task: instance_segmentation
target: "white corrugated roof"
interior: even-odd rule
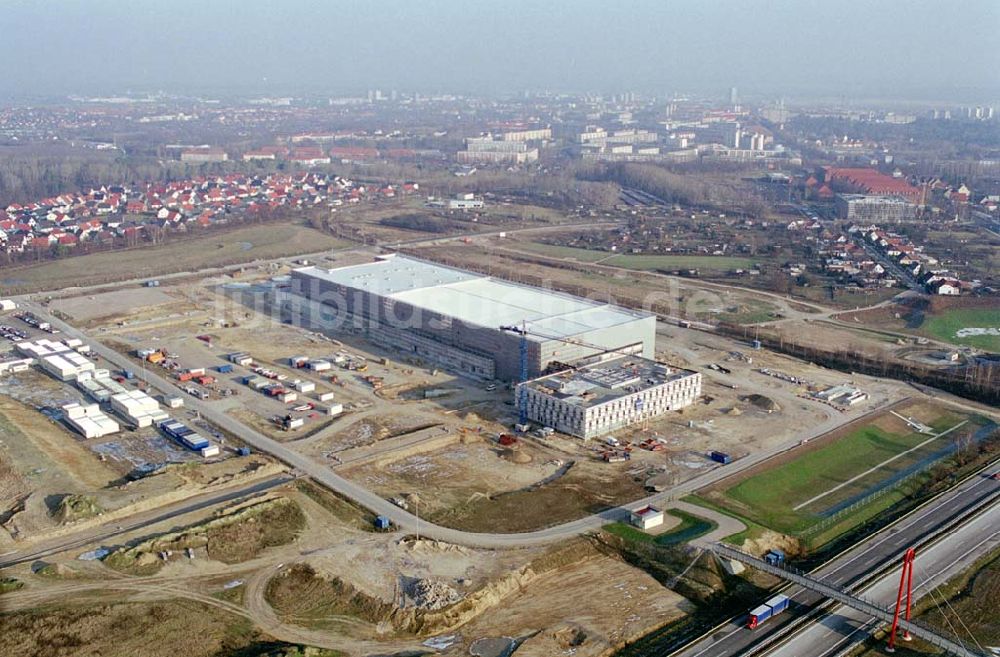
[[[404,256],[398,255],[368,263],[329,270],[311,266],[297,270],[307,275],[348,287],[398,300],[419,308],[451,317],[469,325],[497,328],[503,325],[519,325],[526,321],[530,331],[559,338],[576,335],[588,331],[617,325],[650,315],[553,291],[513,283]]]

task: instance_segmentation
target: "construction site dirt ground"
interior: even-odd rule
[[[468,645],[470,638],[507,636],[526,639],[515,653],[527,657],[549,657],[553,655],[573,655],[577,657],[600,657],[615,648],[688,613],[694,606],[684,598],[665,588],[648,574],[616,558],[602,555],[588,558],[543,575],[523,591],[512,596],[497,607],[461,629],[461,636]],[[453,654],[467,654],[456,650]]]
[[[331,390],[347,412],[336,419],[305,417],[306,425],[296,432],[281,431],[269,418],[286,412],[286,406],[240,384],[241,368],[219,382],[239,394],[212,402],[252,427],[288,444],[388,497],[417,495],[427,517],[461,528],[532,529],[572,519],[606,506],[625,504],[642,496],[648,482],[667,485],[684,481],[717,466],[706,457],[710,450],[724,451],[737,458],[784,443],[809,426],[849,419],[899,397],[899,386],[866,379],[857,382],[872,398],[866,403],[845,413],[805,396],[812,390],[845,383],[847,376],[764,351],[754,351],[734,340],[660,324],[657,356],[673,364],[704,372],[704,398],[693,406],[614,433],[621,442],[637,444],[652,437],[664,443],[663,451],[633,450],[631,462],[611,465],[600,460],[603,442],[556,436],[543,448],[532,437],[523,442],[518,458],[504,454],[487,438],[507,430],[516,417],[509,390],[486,392],[481,384],[433,369],[432,363],[398,360],[400,354],[379,348],[348,331],[325,335],[276,321],[264,302],[233,299],[214,279],[169,288],[170,294],[188,300],[191,314],[156,317],[155,306],[147,321],[133,320],[125,327],[113,322],[102,326],[107,341],[124,350],[158,346],[178,355],[177,361],[187,367],[208,367],[223,363],[226,352],[245,351],[261,364],[294,379],[313,380],[319,390]],[[287,361],[292,355],[331,359],[341,353],[367,364],[363,373],[337,368],[325,373],[291,369]],[[802,384],[791,384],[752,370],[768,366],[802,379]],[[731,371],[729,384],[708,368],[717,364]],[[444,397],[423,400],[423,390],[448,390]],[[507,506],[513,504],[537,511],[507,515]],[[431,447],[434,436],[451,436],[443,446]],[[380,389],[372,387],[369,377],[378,377]],[[573,491],[571,505],[560,499]],[[196,338],[200,335],[210,335],[212,344]]]
[[[246,464],[225,460],[204,464],[200,457],[177,447],[151,430],[132,433],[126,432],[98,439],[85,439],[41,412],[40,404],[51,395],[64,395],[68,388],[40,373],[30,371],[17,375],[18,390],[26,394],[23,400],[0,394],[0,517],[4,531],[0,533],[0,546],[10,544],[13,539],[33,540],[63,529],[55,514],[61,500],[68,495],[84,495],[93,499],[99,514],[122,513],[148,508],[195,493],[204,487],[232,477],[245,470]],[[165,466],[154,475],[130,482],[126,476],[138,466],[137,458]],[[12,379],[8,376],[3,383],[11,386]],[[262,463],[270,461],[265,457],[256,457]]]
[[[230,648],[272,638],[318,643],[354,655],[414,648],[427,637],[394,637],[372,619],[338,617],[335,631],[314,632],[308,620],[278,621],[263,596],[268,581],[293,564],[308,564],[323,578],[338,578],[365,595],[392,604],[414,605],[403,593],[414,581],[431,581],[454,588],[461,598],[482,590],[465,623],[444,633],[444,655],[469,654],[468,648],[478,640],[507,636],[530,637],[522,648],[528,655],[548,655],[574,648],[579,655],[602,655],[607,649],[685,614],[691,606],[680,596],[663,588],[650,576],[616,558],[588,551],[586,558],[561,560],[537,577],[523,570],[548,554],[551,548],[503,550],[472,549],[388,533],[359,531],[292,486],[271,493],[294,499],[306,518],[306,528],[290,543],[269,547],[249,560],[228,564],[213,560],[199,547],[194,558],[172,558],[153,576],[131,576],[109,570],[101,562],[76,560],[74,556],[95,546],[83,546],[47,561],[51,566],[36,573],[31,563],[17,566],[6,573],[25,583],[21,590],[4,594],[0,625],[5,629],[0,647],[44,646],[49,628],[69,622],[74,636],[90,645],[129,646],[135,617],[156,614],[163,624],[154,634],[161,645],[148,654],[178,654],[159,649],[165,646],[196,656],[201,648],[187,648],[189,631],[205,632],[202,643]],[[219,507],[201,510],[124,535],[121,543],[138,541],[199,523],[215,515]],[[502,583],[512,576],[522,583],[512,588]],[[303,605],[313,592],[302,590]]]

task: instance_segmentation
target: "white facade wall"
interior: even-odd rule
[[[650,418],[691,405],[701,396],[701,373],[691,373],[686,376],[602,403],[586,406],[559,398],[531,387],[530,383],[519,385],[516,398],[519,404],[524,393],[529,419],[544,426],[549,426],[561,432],[587,439],[597,437]],[[522,392],[521,385],[527,385],[526,391]]]

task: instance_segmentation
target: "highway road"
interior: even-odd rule
[[[994,501],[990,507],[924,549],[918,551],[914,564],[913,591],[915,600],[930,594],[936,605],[945,603],[934,589],[972,565],[979,558],[1000,546],[1000,501]],[[812,624],[779,647],[765,654],[774,657],[798,657],[802,655],[817,657],[831,657],[864,640],[880,624],[850,608],[838,606],[820,622]],[[899,572],[892,570],[860,592],[868,600],[885,605],[894,605],[899,585]],[[946,634],[959,641],[972,651],[988,654],[984,649],[973,641],[950,609],[945,605],[946,615],[953,626]]]
[[[849,588],[886,564],[899,561],[907,548],[918,544],[983,505],[1000,499],[1000,481],[976,475],[943,494],[817,569],[812,574],[829,584],[845,588]],[[783,592],[792,599],[795,609],[752,631],[745,627],[746,617],[742,615],[717,628],[709,635],[679,651],[664,653],[677,657],[724,657],[748,654],[761,654],[761,650],[787,631],[789,625],[826,600],[820,595],[793,585]],[[797,655],[819,654],[806,651]]]
[[[0,554],[0,569],[40,559],[72,549],[107,541],[141,528],[220,504],[249,497],[289,482],[293,479],[286,475],[277,475],[266,479],[218,491],[213,491],[154,509],[93,526],[82,527],[78,531],[39,542],[26,549]]]
[[[237,436],[254,448],[271,455],[321,484],[379,515],[383,515],[404,530],[419,531],[420,535],[454,544],[492,548],[517,547],[551,543],[596,529],[609,522],[626,519],[628,511],[624,508],[616,508],[563,524],[536,531],[516,534],[476,533],[461,531],[429,523],[398,507],[371,491],[334,473],[330,468],[298,452],[294,448],[276,441],[245,425],[209,403],[190,398],[186,403],[188,407],[201,413],[202,417],[219,427]],[[668,490],[634,502],[628,506],[651,504],[663,505],[741,471],[840,426],[846,420],[836,413],[825,421],[805,428],[783,444],[753,454],[724,467],[715,468]],[[87,335],[82,331],[53,316],[37,303],[23,302],[24,307],[50,323],[68,337],[76,337],[90,344],[93,350],[112,364],[123,369],[135,370],[135,364],[128,358]],[[156,372],[147,369],[142,375],[146,382],[162,392],[177,394],[177,387]],[[699,514],[714,519],[719,514],[706,509]]]

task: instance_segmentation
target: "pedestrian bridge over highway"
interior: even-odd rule
[[[821,594],[851,608],[887,623],[893,623],[894,611],[892,607],[885,607],[836,587],[825,583],[807,574],[785,565],[775,565],[728,545],[715,543],[708,547],[718,556],[740,562],[746,565],[779,577]],[[973,651],[940,634],[935,630],[925,625],[912,620],[908,621],[900,619],[898,623],[900,629],[920,638],[952,655],[959,657],[990,657],[982,653]]]

